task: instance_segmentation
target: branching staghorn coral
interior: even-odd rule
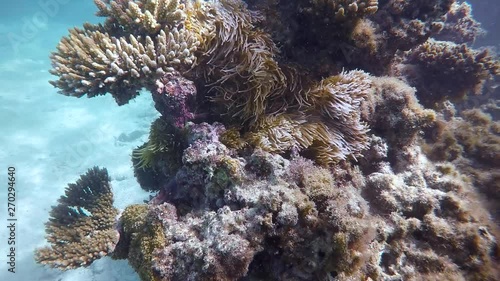
[[[107,17],[105,24],[109,29],[117,26],[121,26],[124,32],[135,34],[139,34],[145,32],[149,34],[156,34],[166,25],[174,26],[182,22],[186,17],[186,13],[178,0],[160,0],[132,1],[120,0],[116,1],[110,0],[94,0],[94,2],[99,9],[98,16]]]
[[[110,181],[107,170],[93,167],[74,184],[69,184],[63,196],[58,200],[59,205],[52,207],[50,218],[46,225],[47,240],[52,246],[38,249],[34,255],[37,262],[64,270],[76,268],[89,265],[94,261],[113,252],[119,238],[118,232],[114,229],[115,219],[118,214],[117,210],[113,207],[113,195],[111,190]]]
[[[200,20],[210,19],[210,10],[203,14],[206,4],[195,3],[187,6],[175,0],[169,1],[104,1],[95,0],[100,10],[99,15],[107,17],[106,23],[102,25],[85,24],[83,30],[77,28],[70,30],[70,35],[62,39],[56,52],[52,54],[51,58],[53,66],[51,73],[59,77],[58,81],[51,81],[53,85],[59,88],[62,94],[80,97],[86,94],[90,97],[111,93],[119,105],[125,104],[137,95],[140,89],[145,88],[153,90],[157,79],[168,73],[190,69],[196,62],[195,52],[204,46],[204,41],[213,37],[212,31],[203,29],[214,25],[213,23],[203,24]],[[185,13],[191,17],[186,18]]]
[[[217,93],[215,99],[221,101],[230,111],[243,119],[256,118],[264,113],[271,98],[278,99],[286,87],[286,76],[273,58],[277,50],[270,38],[253,26],[253,19],[242,1],[226,0],[210,2],[188,1],[181,4],[177,0],[163,1],[95,1],[100,9],[99,15],[108,17],[105,25],[85,25],[83,30],[73,29],[69,37],[63,38],[56,52],[51,56],[54,68],[50,73],[59,76],[59,80],[51,82],[65,94],[80,97],[86,94],[90,97],[110,92],[120,105],[137,96],[139,90],[144,87],[150,89],[156,80],[175,70],[183,72],[195,66],[197,60],[203,61],[203,68],[192,71],[202,73]]]
[[[60,93],[66,95],[80,97],[86,94],[90,97],[111,93],[119,105],[125,104],[137,95],[140,89],[153,86],[156,79],[167,73],[174,72],[174,68],[191,67],[195,59],[193,52],[197,50],[199,43],[195,37],[183,30],[179,30],[175,28],[162,30],[155,38],[134,36],[116,38],[109,35],[102,26],[85,25],[83,30],[77,28],[70,30],[70,37],[64,37],[58,46],[58,51],[51,55],[53,68],[50,72],[60,78],[50,83],[60,89]]]

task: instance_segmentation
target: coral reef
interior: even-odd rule
[[[330,271],[354,271],[362,266],[363,253],[368,250],[361,241],[373,239],[375,233],[367,222],[370,218],[363,200],[355,189],[349,189],[347,183],[340,188],[341,181],[336,181],[327,169],[315,166],[313,162],[300,157],[290,161],[280,156],[257,150],[245,159],[232,154],[217,138],[224,130],[223,126],[203,124],[191,125],[189,131],[190,147],[184,151],[183,166],[176,177],[176,184],[167,186],[162,192],[169,195],[153,199],[154,203],[147,205],[149,219],[162,222],[166,245],[148,253],[154,255],[152,267],[155,277],[147,280],[236,280],[245,276],[252,277],[267,276],[281,280],[289,280],[302,276],[299,280],[310,280],[318,276],[327,277]],[[130,251],[137,247],[130,243]],[[128,232],[124,223],[123,232]]]
[[[113,207],[113,196],[110,185],[110,180],[107,170],[93,167],[74,184],[69,184],[63,196],[58,200],[59,205],[52,207],[50,214],[51,218],[46,224],[47,241],[52,245],[37,250],[35,256],[37,262],[64,270],[90,265],[93,261],[113,252],[119,238],[118,232],[114,229],[115,219],[118,214],[117,210]]]
[[[498,174],[499,150],[498,98],[488,94],[489,104],[470,110],[463,104],[457,107],[452,103],[483,92],[500,74],[499,58],[489,50],[469,46],[482,31],[472,17],[469,5],[451,0],[300,0],[296,1],[228,0],[94,0],[104,23],[72,29],[51,56],[56,81],[50,82],[66,95],[90,97],[110,93],[121,106],[144,89],[149,92],[160,116],[151,125],[149,140],[132,152],[135,176],[143,189],[154,193],[149,202],[126,207],[116,220],[106,170],[93,169],[66,192],[52,212],[47,231],[52,248],[41,248],[36,254],[37,262],[64,269],[86,266],[103,255],[127,260],[143,280],[303,280],[496,280],[500,273],[500,222]],[[477,108],[492,112],[493,118]]]

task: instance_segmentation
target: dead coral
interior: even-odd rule
[[[64,195],[59,198],[57,206],[52,207],[49,220],[46,224],[47,241],[52,245],[36,250],[35,259],[39,263],[64,270],[85,266],[89,266],[92,262],[113,252],[120,236],[114,228],[117,211],[113,206],[113,195],[111,190],[110,181],[107,170],[93,167],[74,184],[69,184]]]
[[[244,232],[246,228],[244,224],[245,220],[244,211],[232,211],[227,207],[220,208],[217,212],[210,211],[201,216],[177,217],[175,206],[166,203],[161,205],[151,207],[151,211],[162,223],[168,243],[165,247],[160,248],[156,251],[153,265],[151,269],[158,274],[160,280],[237,280],[247,274],[249,265],[258,248],[255,245]]]
[[[289,161],[280,156],[257,150],[247,157],[235,157],[217,140],[223,131],[221,127],[204,124],[194,125],[190,127],[192,145],[185,150],[183,167],[178,174],[176,186],[167,187],[163,192],[170,195],[147,207],[156,221],[160,220],[165,231],[166,245],[153,252],[152,271],[158,273],[159,280],[185,280],[188,274],[196,280],[234,280],[242,277],[257,278],[264,276],[279,280],[311,280],[315,278],[328,278],[333,270],[340,276],[362,276],[364,255],[368,252],[367,243],[373,239],[375,234],[372,227],[366,222],[371,218],[367,213],[367,206],[349,180],[343,181],[335,180],[327,169],[314,166],[312,161],[301,158]]]
[[[455,0],[404,1],[398,0],[381,1],[377,12],[368,18],[374,28],[374,32],[377,36],[374,38],[377,46],[376,52],[367,52],[366,48],[351,48],[349,57],[350,59],[349,64],[354,65],[378,75],[387,75],[387,69],[391,62],[400,51],[406,51],[424,42],[434,34],[438,33],[444,27],[444,16],[450,9]],[[355,42],[351,45],[356,46],[359,44]]]

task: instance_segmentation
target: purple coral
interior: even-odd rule
[[[155,107],[167,121],[171,122],[178,128],[183,128],[185,124],[195,118],[195,114],[196,88],[193,82],[188,80],[177,73],[176,74],[168,73],[156,80],[156,91],[151,92],[155,103]]]

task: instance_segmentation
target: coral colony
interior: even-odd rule
[[[121,212],[114,208],[108,170],[94,167],[68,188],[51,212],[46,228],[49,246],[35,251],[36,262],[64,270],[85,266],[104,256],[127,260],[143,280],[499,280],[500,274],[500,122],[500,103],[488,85],[500,75],[500,62],[492,50],[471,48],[471,43],[484,32],[472,17],[470,5],[449,0],[297,0],[293,1],[233,0],[93,0],[104,23],[71,29],[51,56],[55,81],[50,82],[65,95],[78,97],[111,94],[119,105],[126,104],[144,90],[150,93],[161,116],[152,123],[148,142],[132,151],[133,168],[140,187],[155,194],[148,203],[129,206]]]

